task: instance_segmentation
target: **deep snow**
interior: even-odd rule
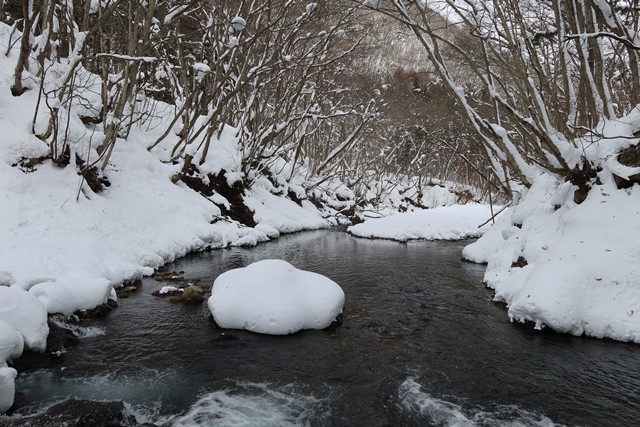
[[[220,275],[214,282],[211,296],[208,301],[208,306],[218,326],[231,329],[244,329],[254,332],[275,335],[291,334],[304,329],[323,329],[329,326],[342,311],[346,296],[340,286],[328,278],[317,273],[300,270],[283,260],[263,260],[242,268],[230,270]]]
[[[575,197],[578,186],[547,173],[540,173],[529,189],[520,188],[513,207],[478,241],[464,249],[463,256],[470,261],[488,263],[484,282],[495,291],[495,300],[506,303],[511,321],[532,321],[537,329],[547,327],[559,332],[640,343],[640,199],[640,185],[634,184],[629,188],[618,188],[614,174],[625,180],[640,173],[640,167],[620,164],[618,154],[638,143],[640,132],[640,106],[632,110],[627,116],[598,123],[597,130],[603,137],[594,139],[590,133],[572,142],[577,148],[574,153],[588,159],[595,174],[588,183],[590,188],[586,197]]]

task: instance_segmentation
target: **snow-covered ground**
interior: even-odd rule
[[[548,177],[541,176],[518,204],[508,212],[480,239],[464,249],[463,256],[471,261],[488,263],[485,279],[487,285],[496,291],[495,299],[507,304],[509,317],[514,321],[532,321],[538,328],[549,327],[559,332],[640,343],[640,223],[640,186],[635,186],[626,190],[618,190],[610,184],[597,185],[590,192],[586,200],[580,204],[573,203],[574,185]]]
[[[304,329],[323,329],[329,326],[342,311],[346,296],[340,286],[328,278],[317,273],[300,270],[285,261],[279,260],[263,260],[242,268],[227,271],[216,278],[212,290],[212,294],[208,301],[209,308],[218,326],[231,329],[244,329],[259,333],[275,335],[291,334]]]
[[[358,237],[390,239],[400,241],[405,241],[418,239],[435,240],[455,240],[481,236],[488,227],[485,223],[493,216],[490,206],[478,204],[443,206],[411,212],[396,214],[385,217],[368,219],[364,222],[348,228],[348,232]]]

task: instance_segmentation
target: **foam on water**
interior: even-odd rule
[[[55,316],[50,318],[50,321],[60,328],[65,329],[69,331],[75,336],[80,339],[84,339],[96,337],[105,335],[106,333],[104,329],[97,327],[85,326],[75,325]]]
[[[171,417],[161,421],[162,424],[184,427],[189,426],[213,425],[220,426],[286,426],[309,425],[312,420],[317,421],[329,414],[328,400],[324,399],[319,399],[313,396],[299,393],[293,384],[278,388],[272,388],[269,384],[240,383],[231,389],[212,392],[205,395],[201,398],[183,415]]]
[[[192,389],[181,384],[181,372],[174,371],[143,370],[132,376],[114,372],[86,377],[70,377],[61,372],[44,370],[21,375],[19,379],[20,388],[36,405],[21,408],[10,424],[17,423],[27,415],[43,413],[52,405],[71,398],[76,398],[94,401],[124,401],[127,415],[134,415],[138,423],[151,423],[163,426],[200,426],[204,425],[229,426],[290,426],[307,425],[328,419],[330,412],[329,400],[318,398],[304,391],[297,385],[278,386],[265,383],[228,382],[219,389],[198,394]],[[173,404],[176,399],[187,399],[193,393],[189,410],[178,414]]]
[[[122,401],[130,403],[136,407],[155,408],[161,402],[172,401],[173,393],[169,385],[179,382],[179,376],[175,371],[143,369],[133,375],[110,372],[97,375],[77,377],[68,375],[68,370],[41,370],[29,373],[24,373],[18,376],[17,384],[22,393],[29,396],[29,401],[34,403],[20,409],[20,413],[36,412],[49,405],[71,398],[75,398],[96,401]]]
[[[452,427],[465,426],[510,426],[514,427],[527,426],[538,426],[542,427],[557,426],[552,420],[547,417],[521,409],[513,405],[495,405],[488,409],[479,406],[469,407],[464,407],[460,404],[437,398],[423,391],[421,384],[410,378],[401,383],[398,393],[400,405],[407,411],[415,415],[422,421],[431,425]]]

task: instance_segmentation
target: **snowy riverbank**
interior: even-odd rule
[[[583,203],[577,204],[573,202],[574,187],[569,183],[541,177],[527,193],[519,204],[501,217],[497,224],[476,242],[466,247],[463,252],[465,259],[488,264],[485,283],[496,291],[495,300],[507,304],[509,317],[514,321],[532,321],[537,328],[548,327],[559,332],[640,343],[640,237],[640,186],[620,191],[610,184],[595,186]]]
[[[488,228],[488,224],[493,214],[490,206],[478,204],[441,206],[430,209],[419,210],[414,212],[402,213],[380,218],[371,218],[362,223],[349,227],[348,232],[358,237],[390,239],[404,242],[410,240],[457,240],[481,236]]]

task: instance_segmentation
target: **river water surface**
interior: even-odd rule
[[[482,286],[483,267],[461,261],[461,251],[466,242],[416,242],[404,244],[389,241],[358,239],[337,231],[319,231],[289,235],[252,249],[236,248],[193,255],[168,266],[168,270],[184,270],[185,280],[198,280],[206,288],[221,272],[267,258],[283,258],[297,267],[327,275],[342,286],[347,296],[342,321],[326,331],[307,331],[284,337],[263,336],[241,331],[221,331],[210,320],[206,305],[186,306],[150,295],[165,284],[146,278],[139,292],[122,302],[106,319],[82,322],[92,328],[79,346],[70,349],[48,368],[22,371],[17,382],[23,413],[34,412],[47,405],[71,397],[100,401],[125,401],[140,420],[162,424],[271,425],[302,424],[321,425],[503,425],[549,425],[553,423],[589,425],[629,425],[637,423],[640,412],[640,346],[533,331],[528,327],[509,323],[504,307],[492,302],[492,292]]]

